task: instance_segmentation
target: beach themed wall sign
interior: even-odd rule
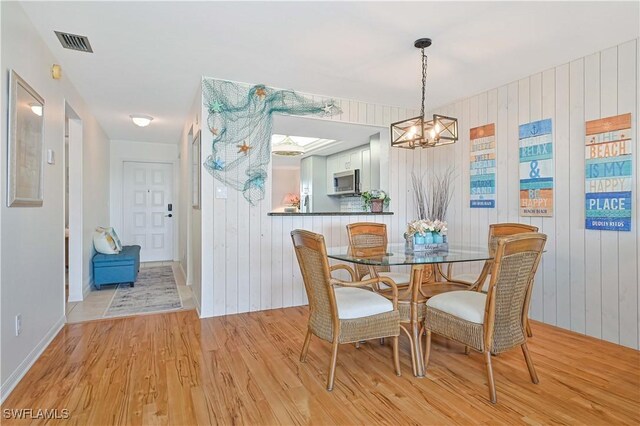
[[[496,198],[496,156],[495,133],[495,124],[491,123],[486,125],[470,129],[470,208],[495,208]]]
[[[630,231],[631,227],[633,175],[631,129],[631,113],[586,122],[585,175],[585,201],[586,205],[585,222],[585,228],[596,230]]]
[[[520,202],[520,216],[553,216],[553,146],[552,119],[546,119],[525,124],[519,126],[519,148]]]

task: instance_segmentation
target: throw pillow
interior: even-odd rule
[[[115,243],[116,247],[118,251],[122,251],[123,247],[121,241],[118,236],[114,228],[110,227],[111,228],[107,228],[107,231],[113,239]]]
[[[119,251],[114,240],[106,229],[102,228],[97,228],[93,235],[93,241],[95,250],[99,253],[104,254],[115,254],[119,253]]]

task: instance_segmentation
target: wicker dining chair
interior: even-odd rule
[[[539,233],[524,233],[498,239],[495,258],[492,263],[491,278],[487,293],[472,291],[455,291],[434,296],[426,302],[425,321],[424,325],[426,332],[425,367],[428,365],[431,345],[431,334],[434,333],[459,342],[472,349],[484,354],[491,403],[496,403],[497,398],[490,355],[507,351],[517,346],[521,347],[533,383],[538,384],[538,378],[527,345],[526,323],[534,277],[547,239],[546,235]]]
[[[459,283],[468,285],[470,289],[475,289],[487,294],[490,279],[491,267],[491,260],[487,260],[483,266],[483,268],[479,274],[470,273],[453,275],[453,264],[449,264],[445,273],[441,272],[442,276],[449,282]],[[494,257],[497,246],[497,240],[502,237],[515,235],[523,233],[538,232],[538,227],[520,223],[498,223],[489,225],[488,244],[489,251]],[[528,337],[533,336],[528,320],[526,327]]]
[[[393,361],[396,374],[401,375],[399,359],[398,338],[400,332],[397,302],[397,287],[391,279],[383,277],[372,278],[367,280],[347,282],[332,278],[331,272],[342,268],[353,274],[352,269],[346,265],[329,265],[323,235],[303,230],[293,230],[291,236],[309,301],[310,314],[307,331],[301,354],[300,361],[305,362],[312,334],[333,344],[327,383],[327,391],[333,390],[338,348],[339,344],[391,337],[393,350]],[[374,292],[372,287],[382,282],[396,295],[392,301]]]
[[[359,222],[346,225],[349,242],[349,252],[363,257],[374,256],[386,252],[388,241],[386,225],[381,223]],[[379,276],[391,278],[398,286],[405,286],[409,284],[411,277],[409,273],[399,272],[392,272],[388,266],[378,266],[374,269]],[[367,265],[355,264],[356,279],[360,280],[370,278],[370,270]]]

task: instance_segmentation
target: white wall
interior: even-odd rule
[[[0,289],[1,308],[0,343],[0,399],[4,399],[64,324],[64,174],[64,106],[66,100],[80,116],[83,124],[84,182],[84,202],[83,209],[85,228],[83,235],[85,279],[90,280],[89,260],[92,249],[90,234],[93,224],[104,222],[108,219],[109,163],[108,139],[65,74],[58,82],[50,78],[50,66],[57,61],[41,39],[17,2],[1,2],[1,33],[0,80],[2,133],[0,187],[2,188],[0,206],[2,222]],[[7,77],[9,69],[13,69],[27,81],[45,100],[45,149],[53,149],[56,153],[56,164],[44,167],[44,204],[38,208],[6,208],[6,193],[7,101]],[[14,333],[15,315],[22,313],[23,333],[17,338]]]
[[[278,211],[282,212],[286,206],[283,201],[287,194],[291,193],[300,196],[300,168],[274,168],[272,178],[273,179],[271,199],[272,211]]]
[[[638,266],[640,214],[638,209],[640,152],[637,127],[638,101],[638,43],[636,39],[527,77],[438,109],[441,113],[459,118],[460,141],[452,146],[425,151],[420,155],[402,150],[394,150],[391,161],[393,170],[439,170],[452,163],[457,169],[456,191],[449,217],[452,242],[467,245],[485,244],[488,224],[499,222],[520,222],[535,225],[548,236],[545,255],[535,281],[530,314],[533,319],[634,348],[638,348],[639,277]],[[633,121],[633,143],[635,181],[632,232],[595,231],[585,229],[584,220],[585,121],[631,112]],[[554,183],[554,217],[534,218],[519,216],[518,125],[545,118],[551,118],[553,123],[555,176]],[[469,209],[469,129],[487,123],[496,123],[497,157],[497,209]],[[457,268],[465,272],[479,270],[479,265],[467,265]],[[400,186],[391,188],[397,190],[407,184],[409,177],[400,173]],[[413,203],[408,203],[406,216],[411,214]]]
[[[161,143],[156,143],[122,140],[110,140],[110,224],[121,236],[124,232],[123,219],[123,162],[128,161],[157,162],[169,163],[173,164],[173,187],[174,213],[173,217],[174,223],[173,229],[174,231],[173,242],[174,251],[173,260],[179,260],[179,243],[178,243],[180,208],[179,204],[180,174],[178,158],[178,145]]]

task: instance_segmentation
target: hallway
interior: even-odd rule
[[[105,319],[105,314],[110,305],[115,295],[117,286],[113,285],[103,287],[100,291],[93,288],[83,302],[67,302],[66,308],[67,324],[89,321]],[[149,262],[141,263],[141,270],[147,268],[152,268],[160,266],[171,266],[173,271],[174,277],[182,304],[181,310],[191,310],[195,309],[195,304],[192,295],[191,287],[186,285],[184,277],[180,269],[178,262],[167,261],[165,262]]]

